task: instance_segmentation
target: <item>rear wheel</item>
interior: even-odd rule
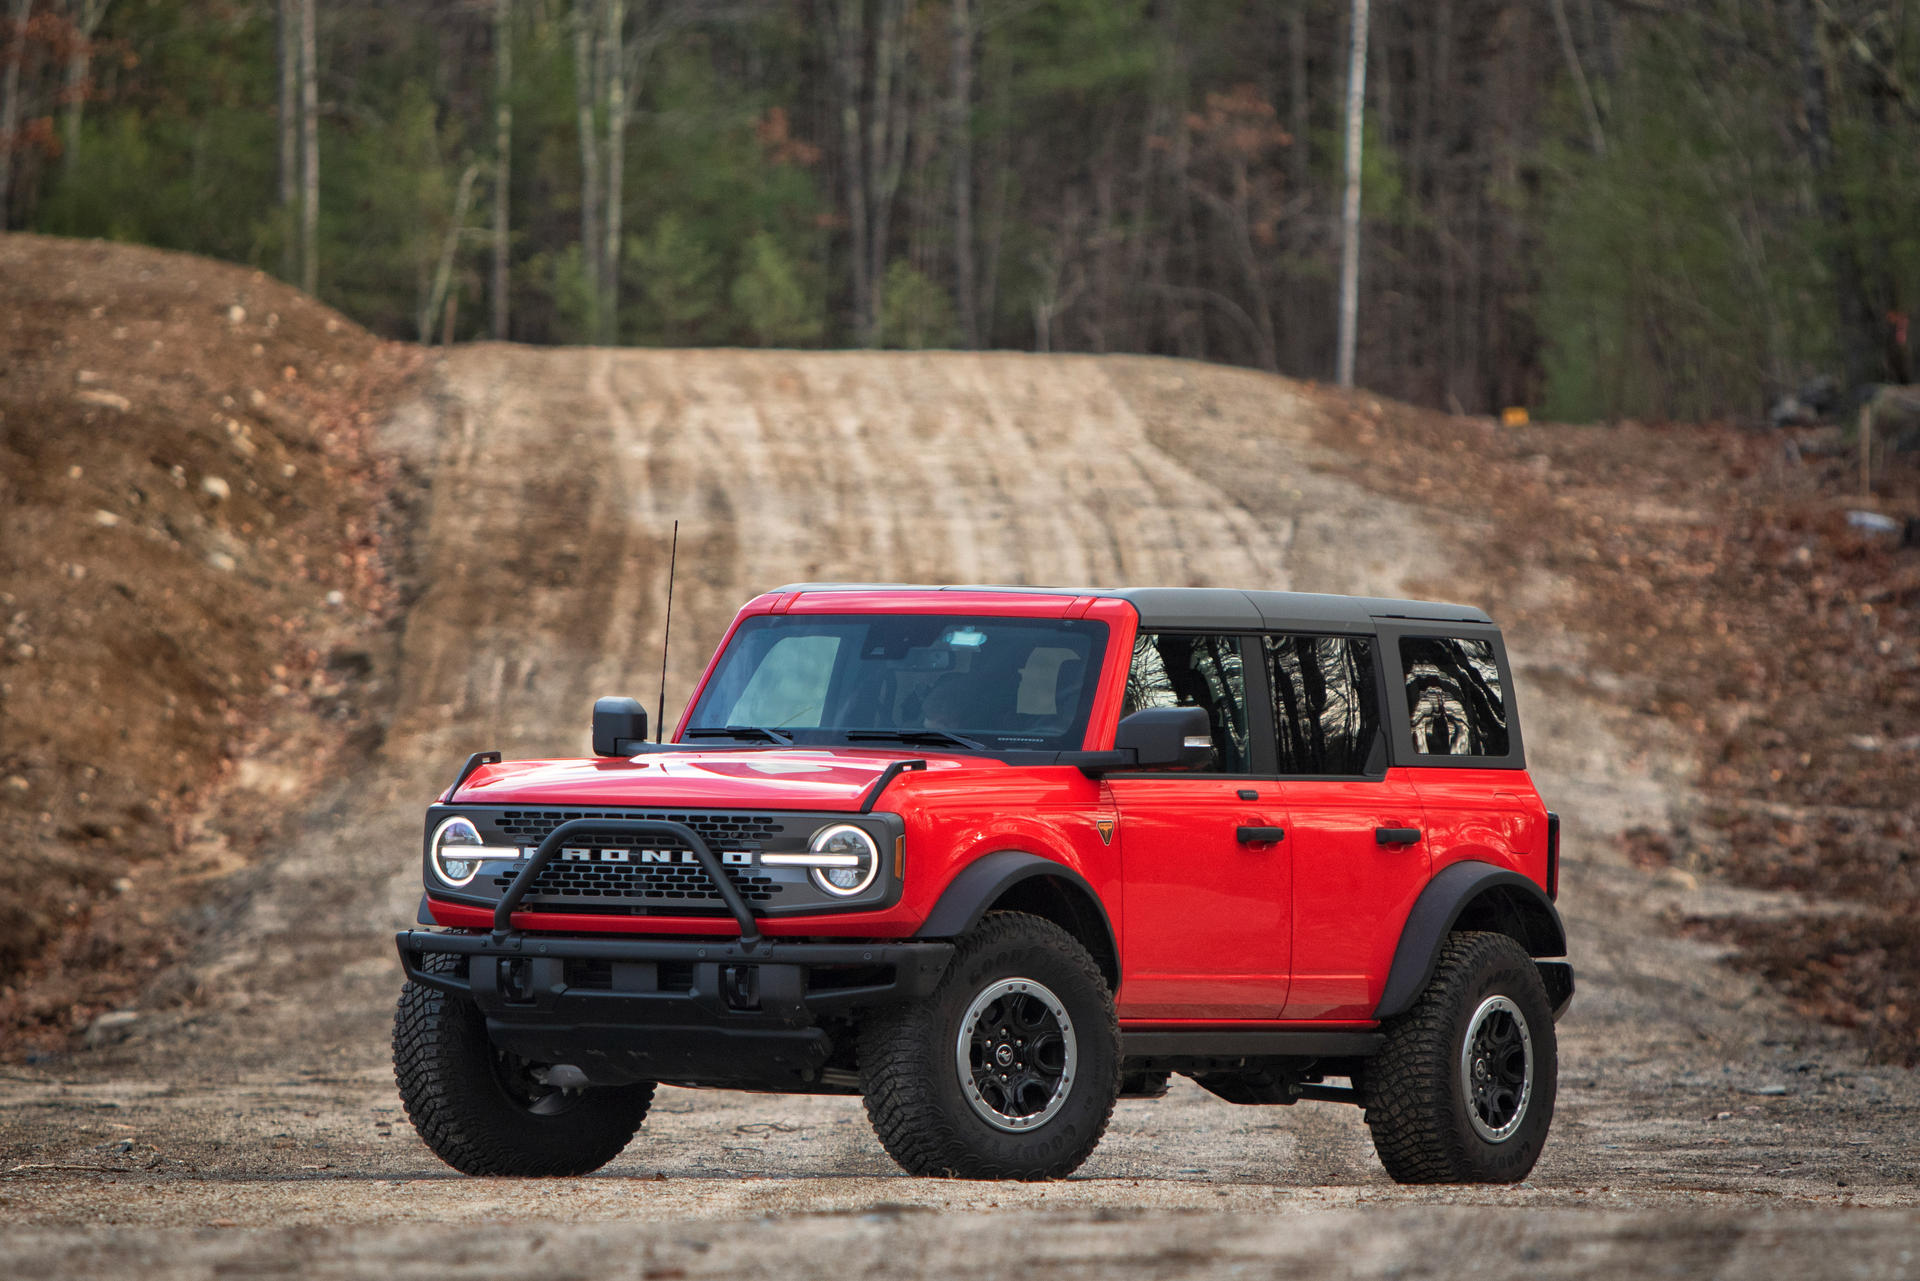
[[[396,1081],[410,1121],[431,1150],[449,1165],[467,1174],[528,1177],[579,1175],[598,1169],[619,1154],[637,1132],[650,1106],[655,1085],[565,1088],[548,1081],[549,1066],[533,1063],[496,1048],[487,1036],[484,1019],[471,1001],[408,981],[396,1009],[393,1040]],[[449,966],[458,960],[448,956],[430,962]]]
[[[1503,1183],[1523,1180],[1537,1161],[1549,1130],[1556,1092],[1556,1040],[1551,1007],[1532,957],[1512,938],[1492,933],[1462,932],[1448,938],[1427,989],[1412,1009],[1383,1025],[1387,1047],[1366,1064],[1362,1078],[1367,1121],[1383,1166],[1401,1183]]]
[[[1064,1177],[1078,1167],[1100,1142],[1120,1085],[1119,1036],[1111,993],[1088,951],[1058,925],[1022,913],[992,914],[962,939],[947,972],[928,1001],[869,1017],[859,1039],[860,1073],[867,1112],[884,1147],[909,1173],[940,1177],[1037,1180]]]

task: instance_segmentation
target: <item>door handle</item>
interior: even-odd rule
[[[1248,845],[1277,843],[1285,838],[1284,828],[1273,826],[1239,826],[1236,830],[1236,836],[1239,843]]]
[[[1416,828],[1403,828],[1377,827],[1375,831],[1376,843],[1381,846],[1409,845],[1418,842],[1422,836],[1421,830]]]

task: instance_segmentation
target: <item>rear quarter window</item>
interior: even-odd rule
[[[1493,645],[1489,641],[1456,637],[1402,636],[1398,641],[1414,752],[1426,757],[1507,757],[1511,751],[1507,699]]]

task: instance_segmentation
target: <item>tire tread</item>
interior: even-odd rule
[[[398,1001],[393,1028],[393,1057],[396,1082],[408,1118],[427,1146],[453,1169],[476,1176],[552,1177],[591,1173],[619,1155],[639,1129],[650,1106],[655,1087],[652,1083],[595,1089],[568,1116],[577,1120],[540,1139],[517,1133],[507,1100],[476,1096],[475,1074],[491,1072],[490,1048],[478,1010],[456,996],[408,980]],[[451,971],[455,957],[442,955],[427,959],[436,969]]]
[[[1118,1032],[1111,991],[1090,952],[1066,930],[1044,918],[1016,912],[991,913],[961,940],[947,975],[929,1001],[868,1017],[860,1031],[858,1049],[865,1107],[874,1130],[884,1148],[907,1173],[924,1176],[1035,1181],[1064,1178],[1083,1163],[1103,1137],[1119,1087]],[[1112,1080],[1104,1084],[1108,1102],[1087,1142],[1051,1159],[1012,1163],[985,1158],[966,1140],[956,1119],[935,1094],[934,1082],[952,1070],[951,1053],[932,1024],[950,985],[976,956],[1001,949],[1046,946],[1083,981],[1102,994],[1105,1025],[1113,1039]]]

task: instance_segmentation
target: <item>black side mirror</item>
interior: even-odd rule
[[[591,727],[592,746],[595,756],[612,757],[631,756],[645,749],[647,744],[648,720],[646,709],[635,699],[627,697],[605,697],[597,700],[593,707]]]
[[[1115,750],[1133,752],[1136,766],[1143,768],[1174,767],[1188,769],[1204,768],[1213,761],[1212,726],[1206,709],[1196,707],[1142,709],[1122,719],[1116,730]]]

